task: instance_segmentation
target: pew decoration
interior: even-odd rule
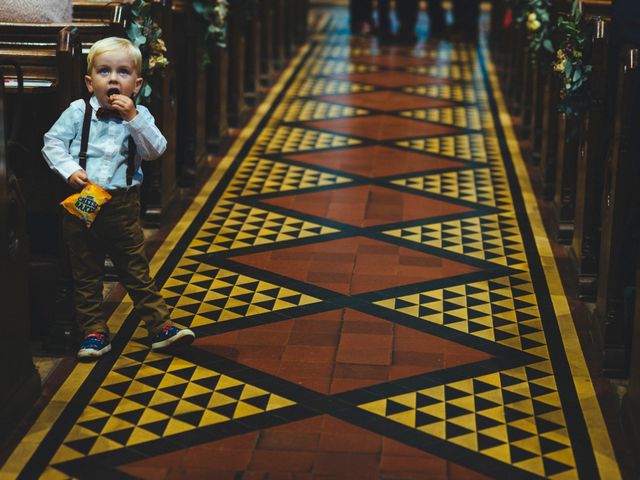
[[[570,14],[561,14],[558,19],[557,28],[558,37],[561,39],[552,68],[559,76],[561,80],[560,91],[560,101],[558,105],[558,110],[567,114],[568,117],[575,117],[588,109],[589,103],[588,84],[591,65],[587,64],[585,58],[586,36],[582,13],[579,8],[578,2],[574,1]]]
[[[142,75],[145,80],[145,84],[138,95],[137,101],[144,104],[148,104],[150,102],[152,90],[151,83],[155,83],[154,79],[161,75],[164,69],[169,63],[165,55],[167,51],[165,44],[162,38],[162,30],[153,19],[151,10],[153,1],[149,0],[134,0],[131,4],[131,21],[127,33],[129,40],[141,50],[143,60]]]
[[[521,22],[526,23],[527,33],[528,31],[529,49],[533,63],[541,61],[547,64],[550,63],[554,50],[551,38],[552,28],[549,10],[550,4],[549,0],[528,0],[528,4],[524,9],[524,17]]]
[[[193,0],[193,7],[197,14],[206,22],[207,26],[204,38],[205,47],[203,50],[202,66],[206,66],[212,62],[211,54],[215,49],[215,47],[226,48],[227,32],[227,19],[229,11],[229,6],[227,0]]]

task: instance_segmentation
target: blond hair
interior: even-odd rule
[[[87,73],[91,74],[93,67],[94,58],[99,55],[111,51],[125,49],[134,60],[136,72],[140,75],[142,66],[142,55],[138,47],[134,46],[128,39],[117,37],[108,37],[95,42],[90,49],[87,58]]]

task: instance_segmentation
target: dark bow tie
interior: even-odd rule
[[[122,118],[119,111],[113,109],[109,109],[101,107],[96,111],[96,115],[99,120],[113,119],[122,120]]]

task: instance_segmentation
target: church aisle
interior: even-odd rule
[[[22,478],[81,478],[348,479],[621,478],[583,357],[537,206],[487,53],[469,44],[431,43],[414,48],[377,47],[369,39],[350,43],[344,16],[333,16],[325,31],[300,52],[205,187],[154,257],[152,265],[176,323],[196,331],[197,342],[174,356],[152,353],[127,298],[108,322],[115,334],[112,353],[94,365],[79,364],[3,468],[1,476],[21,474]]]

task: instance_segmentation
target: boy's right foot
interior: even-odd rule
[[[87,334],[82,342],[79,350],[77,354],[78,359],[96,359],[100,357],[111,350],[109,335],[105,333],[96,333]]]

